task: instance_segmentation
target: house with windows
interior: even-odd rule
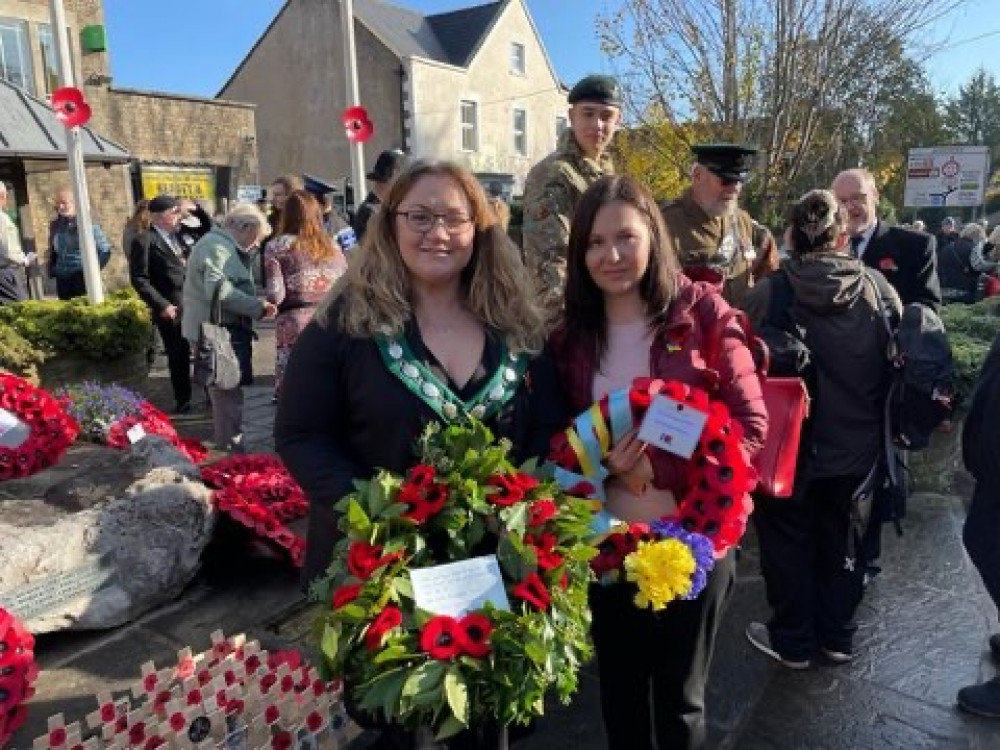
[[[397,147],[416,157],[440,158],[462,163],[479,176],[488,190],[508,196],[520,194],[529,168],[555,148],[558,135],[567,125],[566,91],[553,68],[524,0],[501,0],[432,16],[380,0],[353,0],[360,99],[374,125],[374,135],[365,147],[367,169],[381,150]],[[340,121],[347,104],[339,0],[288,0],[218,94],[222,97],[255,103],[261,176],[266,182],[284,173],[311,173],[332,180],[346,179],[350,171],[349,145]]]
[[[258,184],[254,106],[247,103],[113,86],[107,36],[104,23],[103,0],[64,0],[74,80],[94,112],[85,132],[84,151],[92,213],[116,249],[104,274],[105,283],[112,288],[126,283],[126,265],[119,239],[136,200],[164,192],[203,200],[212,211],[235,199],[241,186]],[[46,99],[61,83],[58,57],[54,44],[49,0],[0,0],[0,176],[15,199],[8,202],[26,250],[38,251],[43,262],[33,273],[36,280],[43,272],[48,240],[48,224],[53,216],[52,197],[57,188],[68,184],[64,130],[49,106]]]

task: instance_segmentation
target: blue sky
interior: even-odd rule
[[[213,97],[281,7],[284,0],[203,0],[176,13],[176,28],[172,31],[166,27],[163,7],[147,0],[105,0],[105,13],[115,85]],[[998,0],[966,0],[958,11],[936,24],[927,42],[955,44],[930,58],[928,66],[935,89],[953,93],[981,64],[1000,78],[1000,16],[996,12]],[[618,4],[613,0],[528,0],[528,6],[559,75],[569,84],[591,72],[614,72],[611,64],[600,52],[595,29],[597,14]],[[481,0],[395,0],[398,4],[428,13],[441,12],[477,3]],[[978,41],[957,44],[953,43],[989,34]]]

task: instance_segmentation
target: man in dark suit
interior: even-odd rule
[[[886,224],[877,217],[878,191],[871,173],[864,169],[856,168],[841,172],[833,181],[832,189],[839,202],[846,207],[848,214],[848,230],[854,255],[863,259],[867,266],[879,270],[897,291],[904,305],[913,302],[921,302],[936,310],[942,301],[937,270],[936,243],[932,235]]]
[[[130,248],[130,276],[132,285],[150,309],[152,318],[164,343],[175,401],[174,414],[189,413],[191,406],[190,346],[181,333],[181,304],[186,262],[184,245],[177,233],[182,214],[178,201],[170,196],[160,195],[150,200],[151,227],[134,238]]]

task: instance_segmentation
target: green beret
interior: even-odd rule
[[[581,101],[588,101],[616,107],[621,107],[621,97],[619,85],[615,78],[603,75],[590,75],[581,80],[569,91],[568,102],[572,104]]]
[[[725,143],[695,144],[691,149],[695,156],[697,162],[724,179],[736,181],[745,181],[749,171],[753,168],[758,149],[754,147]]]

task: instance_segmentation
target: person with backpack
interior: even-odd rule
[[[768,330],[777,328],[785,337],[799,343],[798,371],[775,374],[804,376],[811,387],[811,414],[802,441],[792,497],[780,499],[758,496],[754,517],[759,537],[762,571],[773,613],[768,623],[751,622],[745,633],[752,645],[790,669],[807,669],[819,652],[836,665],[849,662],[854,656],[854,613],[862,598],[864,569],[861,541],[883,452],[883,409],[891,379],[887,351],[891,333],[882,318],[884,308],[899,315],[899,297],[883,276],[849,253],[846,211],[829,190],[812,190],[793,206],[790,215],[790,256],[782,268],[756,285],[747,299],[747,311],[764,341],[774,340]]]
[[[962,448],[964,464],[976,481],[963,530],[963,542],[994,604],[1000,609],[1000,533],[1000,443],[995,425],[1000,424],[1000,334],[995,339],[982,367],[962,435]],[[1000,718],[1000,674],[981,684],[964,687],[958,691],[957,704],[970,713],[989,718]],[[1000,633],[989,636],[988,645],[994,661],[1000,663]]]

